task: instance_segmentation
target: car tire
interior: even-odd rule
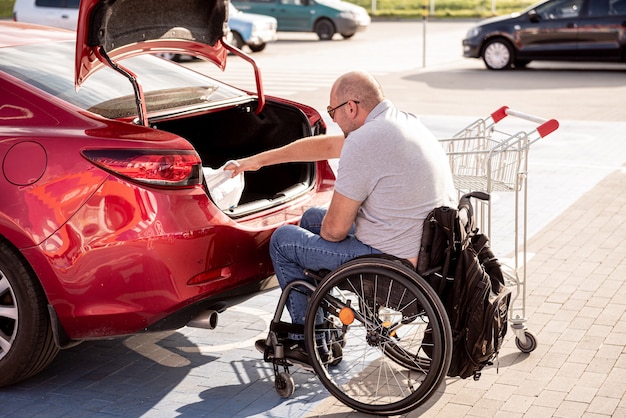
[[[355,34],[356,33],[346,33],[348,34],[341,33],[341,35],[344,39],[348,39],[352,38]]]
[[[248,46],[252,52],[260,52],[264,50],[266,46],[266,43],[262,43],[264,44],[256,45],[248,45]]]
[[[232,31],[232,41],[231,45],[239,49],[241,49],[243,48],[245,44],[241,35],[237,32]]]
[[[493,70],[505,70],[511,68],[514,58],[513,48],[509,42],[503,39],[497,38],[499,39],[492,39],[485,44],[482,54],[483,60],[488,69]]]
[[[180,57],[178,54],[172,53],[159,53],[158,55],[162,58],[176,62],[178,62],[180,61]]]
[[[334,25],[331,20],[326,19],[322,19],[315,23],[314,30],[320,40],[331,40],[335,33],[335,29]]]
[[[16,383],[38,373],[48,366],[60,351],[54,342],[51,325],[47,309],[47,301],[44,293],[34,273],[20,256],[18,252],[4,242],[0,242],[0,387]]]

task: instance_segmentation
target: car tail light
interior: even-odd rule
[[[122,150],[108,149],[106,150],[83,150],[83,156],[95,164],[107,171],[133,181],[160,187],[190,187],[201,184],[202,162],[196,151],[142,150]]]

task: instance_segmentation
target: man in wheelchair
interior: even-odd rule
[[[415,267],[420,246],[424,219],[433,208],[444,205],[452,207],[456,205],[456,194],[447,157],[433,134],[413,115],[396,109],[390,100],[386,99],[381,86],[370,74],[358,70],[341,75],[331,87],[328,114],[341,128],[343,135],[324,135],[304,138],[282,147],[239,160],[239,167],[233,167],[234,175],[247,170],[255,170],[268,165],[298,161],[314,161],[339,158],[337,177],[333,196],[328,209],[313,208],[304,213],[299,226],[287,225],[275,230],[270,243],[270,253],[278,281],[283,289],[293,280],[313,280],[304,276],[304,271],[332,270],[357,257],[370,254],[388,254],[408,261]],[[284,342],[284,358],[306,366],[309,358],[306,352],[302,332],[289,332]],[[308,301],[306,294],[291,291],[286,305],[293,324],[304,325]],[[316,336],[321,357],[331,361],[332,355],[323,340],[329,336],[322,333]],[[267,342],[261,339],[256,345],[259,350],[267,354]]]

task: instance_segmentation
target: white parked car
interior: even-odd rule
[[[22,22],[39,24],[49,26],[63,28],[72,30],[76,30],[78,16],[79,0],[15,0],[13,12],[13,20]]]
[[[232,38],[231,45],[241,49],[246,46],[253,52],[260,52],[265,48],[267,43],[277,40],[277,21],[274,17],[251,13],[244,13],[231,4],[229,6],[229,19],[228,23]]]

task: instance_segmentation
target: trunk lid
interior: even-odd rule
[[[139,123],[148,126],[147,114],[143,92],[138,77],[119,63],[122,59],[141,54],[171,52],[181,54],[188,53],[206,58],[223,70],[226,64],[227,50],[221,40],[228,31],[228,0],[81,0],[77,26],[75,60],[75,85],[78,89],[88,77],[104,65],[108,66],[128,79],[132,85],[135,92]]]
[[[224,69],[227,52],[220,40],[228,31],[228,0],[81,0],[77,28],[75,67],[75,83],[78,88],[94,71],[103,65],[111,66],[107,57],[112,61],[140,54],[166,52],[189,52],[203,56]]]

